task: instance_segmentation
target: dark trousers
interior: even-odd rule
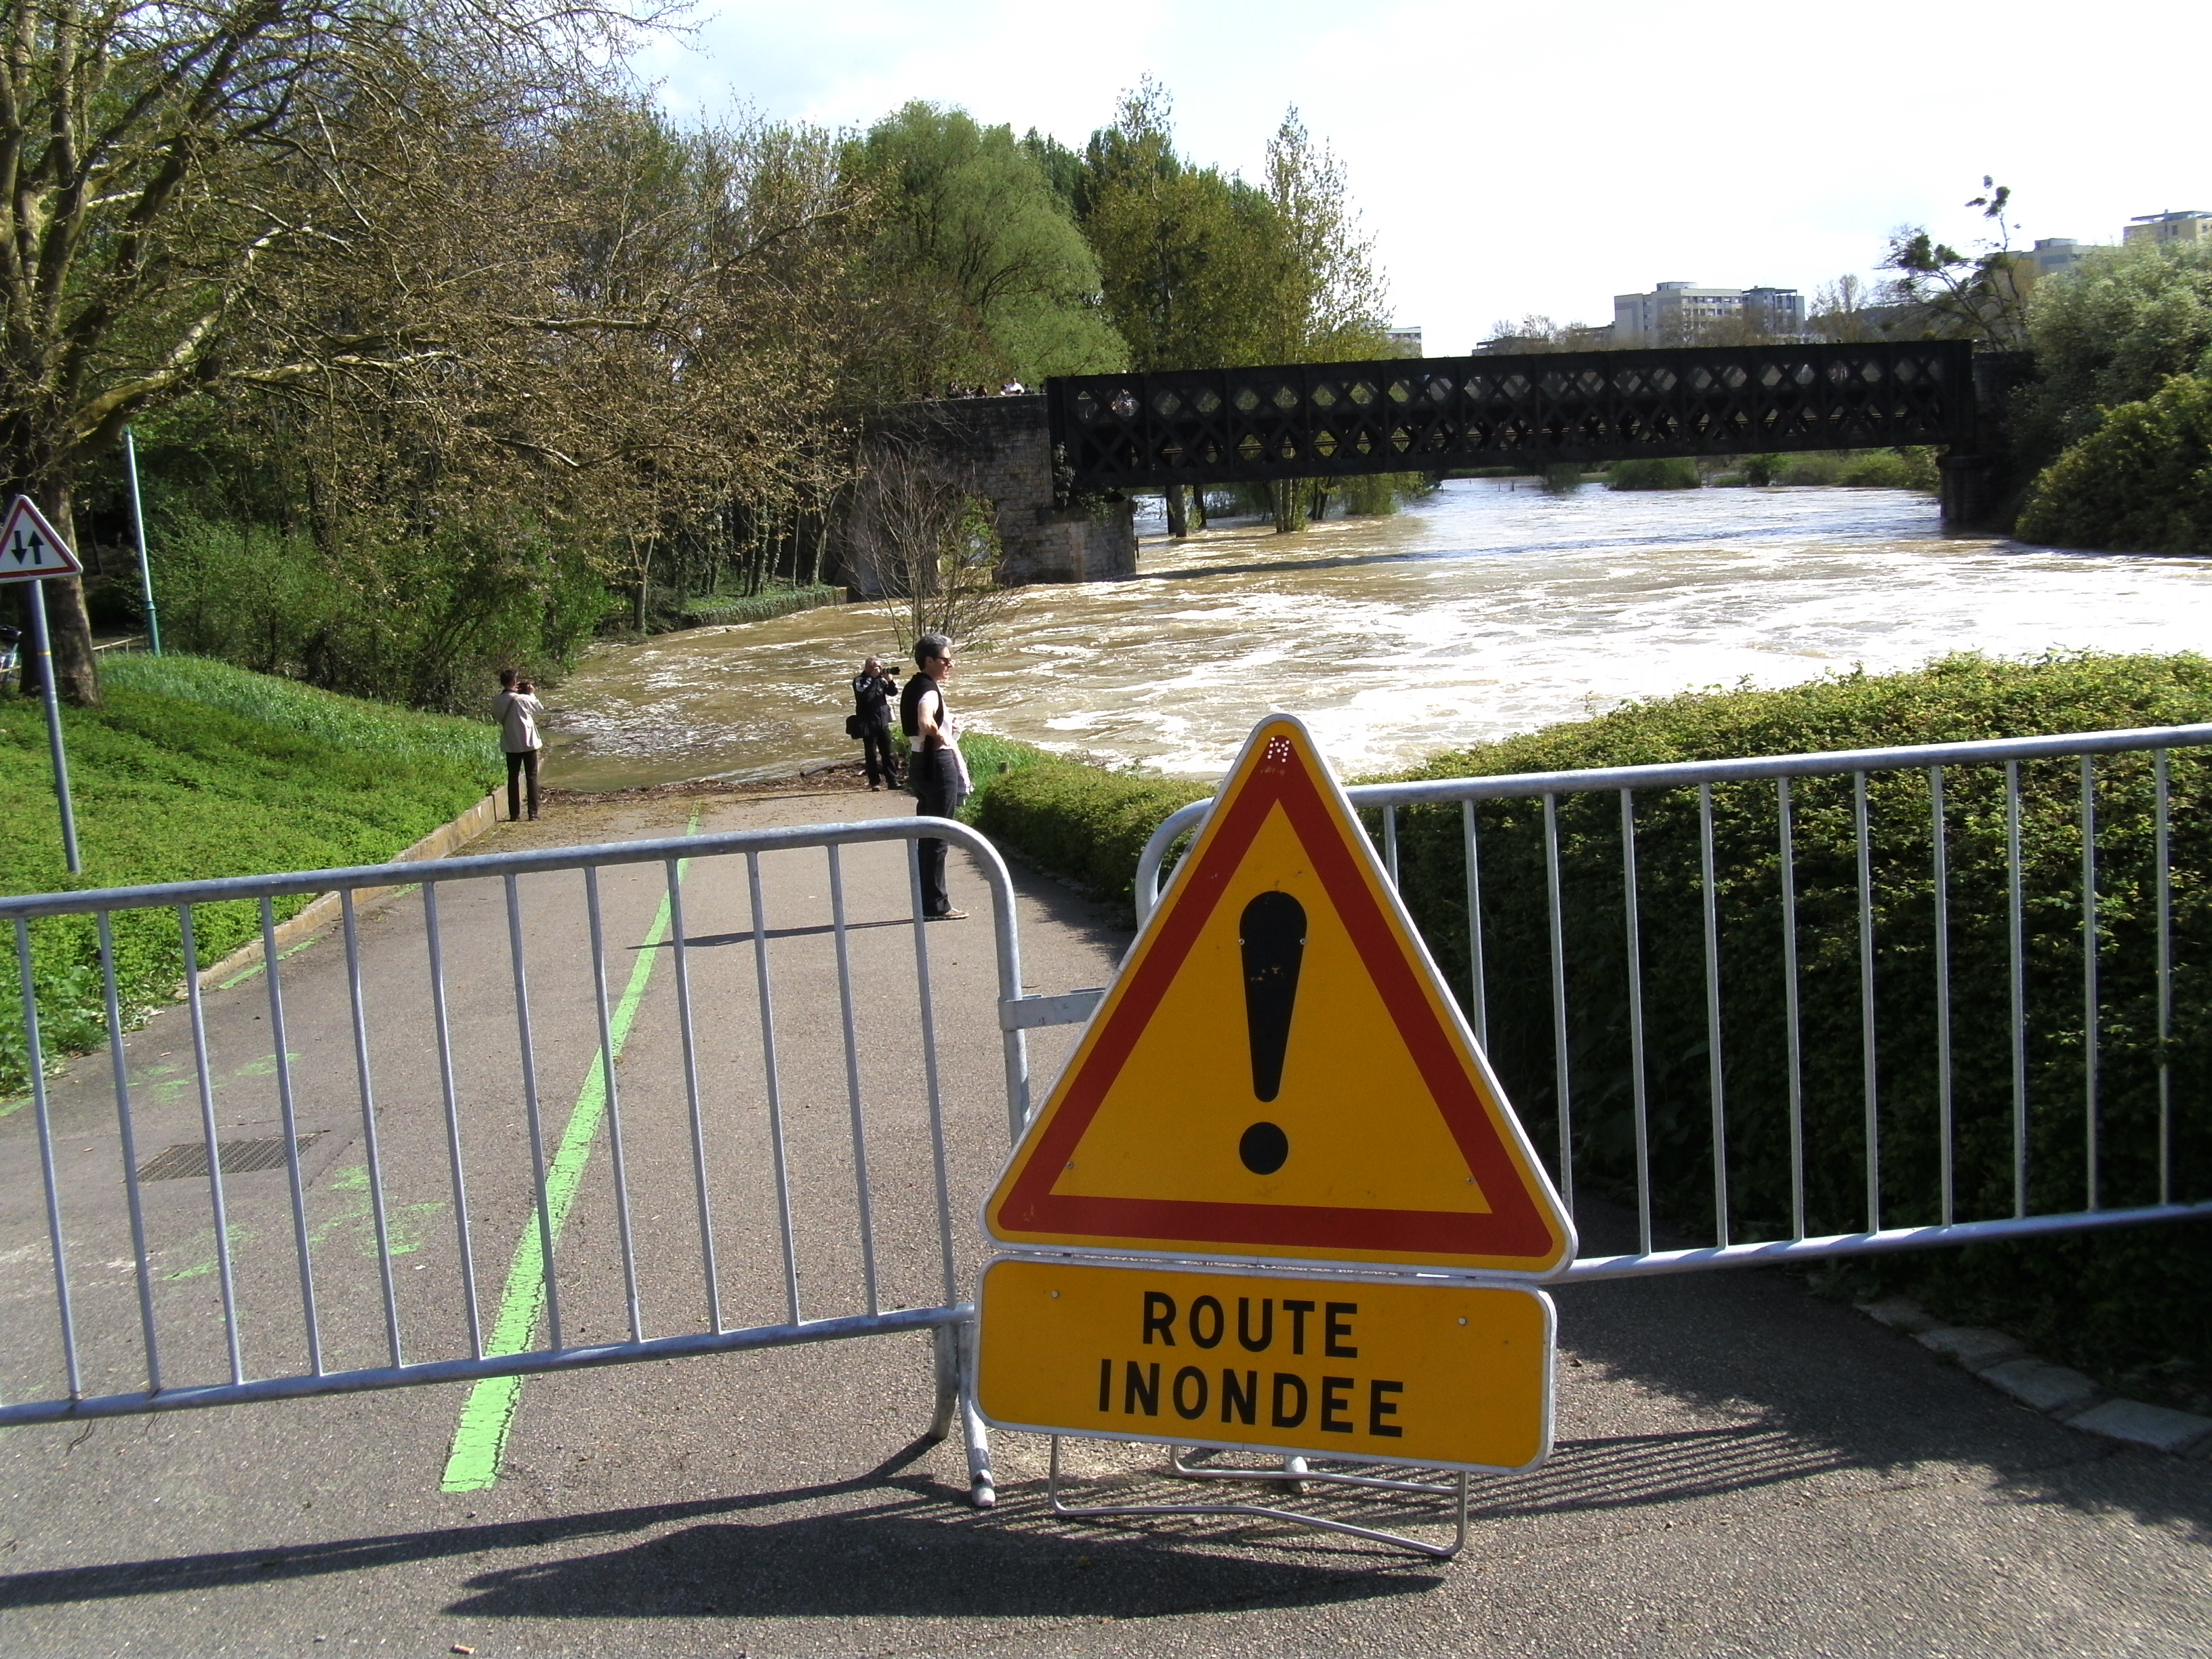
[[[521,811],[518,783],[520,776],[526,775],[529,817],[536,819],[539,811],[539,750],[507,753],[507,791],[510,822],[519,818]]]
[[[947,753],[941,750],[912,755],[909,775],[921,815],[949,817],[954,813],[951,795],[954,776]],[[946,843],[939,838],[919,838],[916,842],[924,909],[926,915],[940,915],[951,908],[946,880]]]
[[[882,783],[896,788],[898,780],[889,721],[873,722],[863,720],[862,731],[866,775],[871,787]]]

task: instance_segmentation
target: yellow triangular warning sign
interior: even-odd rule
[[[1341,793],[1299,720],[1277,714],[1255,727],[1174,879],[1132,949],[1050,1097],[1032,1121],[984,1209],[986,1232],[1000,1243],[1206,1259],[1384,1263],[1544,1275],[1573,1258],[1574,1230]]]

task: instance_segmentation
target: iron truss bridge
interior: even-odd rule
[[[1059,494],[1152,488],[1176,484],[1500,466],[1536,470],[1553,463],[1915,445],[1972,447],[1977,425],[1972,343],[1948,340],[1472,356],[1054,378],[1045,386]]]

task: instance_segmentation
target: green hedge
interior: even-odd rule
[[[2081,657],[2010,664],[1958,656],[1910,675],[1844,677],[1784,690],[1691,693],[1436,758],[1412,776],[1470,776],[2170,724],[2212,719],[2212,661],[2198,657]],[[2100,1370],[2178,1353],[2212,1362],[2212,1228],[2188,1226],[1891,1258],[1856,1269],[1861,1282],[1907,1286],[1957,1315],[2007,1323],[2050,1353]],[[1787,1233],[1790,1217],[1777,791],[1763,784],[1714,789],[1732,1231],[1739,1238]],[[1698,793],[1641,793],[1636,818],[1648,1109],[1655,1197],[1664,1220],[1692,1243],[1713,1237]],[[1793,787],[1809,1228],[1819,1233],[1863,1227],[1865,1178],[1854,803],[1850,779],[1802,781]],[[1924,773],[1869,778],[1884,1225],[1939,1218],[1930,811]],[[2012,1144],[2002,768],[1947,772],[1957,1216],[1965,1220],[2012,1212]],[[2077,1209],[2085,1199],[2079,764],[2057,761],[2023,766],[2023,858],[2027,874],[2031,1206]],[[2156,1195],[2156,1055],[2150,899],[2151,763],[2122,757],[2098,764],[2101,1203],[2137,1205]],[[1560,812],[1576,1170],[1583,1188],[1633,1200],[1634,1141],[1618,795],[1562,797]],[[1539,1148],[1558,1141],[1541,802],[1508,802],[1479,808],[1490,1054]],[[1123,902],[1149,830],[1204,788],[1041,757],[986,787],[971,815],[994,839]],[[2212,761],[2177,750],[2171,769],[2176,976],[2172,1168],[2179,1196],[2212,1196]],[[1448,981],[1470,1000],[1462,814],[1456,805],[1401,814],[1401,889]]]
[[[483,722],[426,715],[335,696],[208,659],[112,656],[101,663],[103,708],[64,710],[65,737],[84,873],[70,877],[62,857],[42,711],[34,699],[0,696],[0,806],[19,830],[0,851],[0,890],[14,893],[64,890],[383,861],[482,798],[500,770],[496,729]],[[90,916],[42,920],[31,929],[42,1035],[50,1054],[97,1047],[106,1036],[95,925]],[[118,912],[112,923],[119,994],[127,1022],[169,995],[182,975],[181,933],[174,911]],[[13,940],[0,956],[0,1097],[15,1100],[28,1081]],[[240,902],[198,907],[193,920],[200,963],[211,963],[255,934],[258,907]],[[303,897],[278,903],[280,917],[307,902]]]
[[[1107,769],[983,733],[963,737],[962,748],[977,788],[962,815],[994,839],[1086,891],[1119,904],[1133,921],[1133,882],[1137,862],[1153,829],[1176,808],[1213,793],[1207,784]]]

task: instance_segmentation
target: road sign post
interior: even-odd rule
[[[157,657],[162,654],[159,621],[150,571],[150,560],[143,520],[139,478],[132,432],[126,427],[124,434],[128,474],[131,485],[131,503],[150,653]]]
[[[28,582],[32,585],[30,605],[33,653],[40,680],[67,869],[72,874],[82,874],[42,582],[52,576],[80,574],[82,568],[75,556],[28,497],[18,495],[0,534],[0,583]]]
[[[1012,1428],[1460,1470],[1462,1519],[1465,1470],[1528,1468],[1550,1450],[1553,1312],[1534,1283],[1565,1269],[1577,1251],[1574,1227],[1346,799],[1299,720],[1275,714],[1255,728],[1184,859],[983,1207],[984,1232],[1006,1255],[987,1267],[979,1303],[978,1407],[987,1420]],[[1448,1555],[1452,1550],[1285,1511],[1266,1511]],[[1316,1474],[1376,1489],[1393,1481]],[[1065,1513],[1145,1513],[1097,1505]]]

